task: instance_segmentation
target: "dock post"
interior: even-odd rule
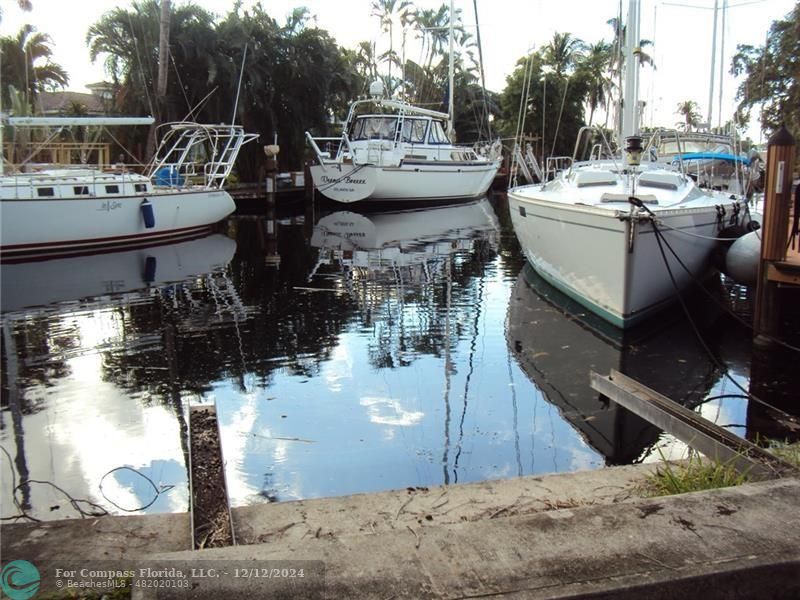
[[[275,268],[280,265],[280,256],[278,251],[276,214],[277,172],[277,158],[280,149],[277,144],[263,146],[266,157],[266,209],[265,220],[266,230],[262,238],[266,250],[265,263],[266,266]]]
[[[795,139],[783,125],[769,140],[767,152],[763,225],[762,232],[761,254],[759,264],[753,332],[757,343],[765,343],[767,338],[775,336],[779,327],[780,319],[778,283],[770,278],[770,263],[785,260],[787,247],[795,150]]]
[[[315,191],[314,184],[311,175],[310,167],[313,161],[306,160],[304,164],[304,183],[305,197],[307,202],[314,202]]]
[[[310,241],[315,221],[315,189],[311,174],[310,168],[313,163],[311,160],[306,160],[304,164],[304,180],[305,202],[305,224],[306,236]]]
[[[275,196],[277,189],[277,156],[280,149],[277,144],[263,146],[266,157],[266,195],[267,203],[274,206],[275,200]]]

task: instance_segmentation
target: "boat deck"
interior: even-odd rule
[[[784,260],[778,261],[767,262],[767,276],[770,281],[789,284],[800,285],[800,236],[796,236],[794,240],[789,237],[789,243]],[[791,213],[788,220],[790,229],[789,236],[791,236],[791,227],[795,216]]]

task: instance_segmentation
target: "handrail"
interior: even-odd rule
[[[324,159],[322,155],[323,154],[316,142],[317,139],[321,141],[333,141],[340,140],[340,138],[333,137],[327,138],[315,138],[311,136],[310,132],[305,131],[305,136],[307,141],[316,155],[319,163],[323,170],[327,170],[325,166]]]
[[[583,135],[586,131],[593,132],[597,132],[600,136],[603,143],[608,151],[609,156],[614,165],[615,170],[619,172],[620,170],[616,160],[615,154],[610,145],[606,137],[604,132],[601,128],[593,126],[582,126],[577,135],[572,157],[572,161],[569,170],[570,175],[573,167],[576,163],[577,155]]]

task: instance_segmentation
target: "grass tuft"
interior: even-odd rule
[[[777,457],[799,468],[800,468],[800,442],[791,443],[774,440],[770,440],[769,444],[767,449]]]
[[[644,487],[644,493],[649,496],[662,496],[735,486],[748,482],[748,475],[739,473],[734,469],[732,464],[704,459],[701,455],[691,451],[687,460],[677,464],[672,464],[665,460],[662,454],[663,465],[658,467],[655,473],[647,477]]]

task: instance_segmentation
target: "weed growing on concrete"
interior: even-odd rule
[[[676,464],[666,461],[662,455],[663,465],[658,467],[655,473],[649,475],[644,485],[645,495],[658,496],[678,494],[740,485],[748,481],[747,475],[739,473],[735,470],[732,463],[726,463],[706,459],[696,452],[690,452],[688,459]]]
[[[795,466],[800,468],[800,442],[789,443],[775,440],[771,440],[767,449],[777,457]]]

